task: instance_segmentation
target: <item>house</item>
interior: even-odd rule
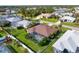
[[[22,20],[22,18],[18,16],[10,16],[5,19],[5,20],[9,21],[13,27],[15,24],[15,23]]]
[[[68,12],[72,9],[60,7],[58,7],[54,10],[61,13]]]
[[[73,30],[69,30],[67,31],[62,35],[64,36],[62,36],[53,44],[53,48],[55,53],[68,53],[66,52],[71,53],[77,53],[78,52],[79,54],[79,31]]]
[[[43,13],[39,15],[35,18],[37,19],[46,18],[51,18],[52,16],[52,14],[50,13]]]
[[[61,13],[61,16],[73,16],[73,13],[67,12],[63,13]]]
[[[48,37],[57,32],[58,30],[56,28],[48,26],[49,25],[38,24],[40,25],[37,25],[33,27],[28,29],[27,32],[29,33],[34,37],[36,37],[34,38],[38,41],[42,41],[44,39],[42,38]]]
[[[12,15],[16,16],[16,9],[14,9],[6,8],[6,14],[8,15]]]
[[[0,8],[0,15],[5,15],[6,13],[6,9],[4,8]]]
[[[58,19],[61,21],[66,22],[73,22],[77,19],[74,17],[69,16],[65,16]]]
[[[53,14],[57,16],[61,14],[62,13],[64,13],[69,10],[66,8],[56,8],[54,13],[53,11]]]
[[[59,18],[63,16],[73,16],[73,13],[69,12],[71,10],[68,8],[64,8],[58,7],[60,8],[55,8],[55,12],[52,13],[53,15],[59,17]]]
[[[9,23],[9,21],[5,20],[7,16],[8,15],[4,15],[0,16],[0,26],[4,26],[4,25]]]
[[[19,26],[26,28],[31,24],[31,21],[26,20],[22,20],[22,21],[15,22],[13,26],[16,27],[21,27]]]
[[[52,15],[57,16],[60,18],[60,17],[69,16],[73,16],[75,14],[68,12],[53,12]]]

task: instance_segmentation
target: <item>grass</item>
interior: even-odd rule
[[[65,33],[61,33],[53,39],[46,50],[42,52],[46,53],[50,53],[53,52],[53,48],[52,45],[57,41],[59,37],[63,35]]]
[[[28,50],[21,46],[20,43],[19,43],[15,40],[12,39],[12,42],[8,44],[7,42],[7,45],[11,51],[13,51],[15,53],[27,53],[28,51]]]
[[[17,53],[17,51],[10,45],[8,45],[6,46],[10,49],[11,53]]]
[[[22,51],[26,49],[21,46],[19,48],[17,45],[13,44],[14,40],[12,38],[12,42],[6,46],[13,52],[17,52],[18,53],[24,52],[25,51]],[[0,37],[5,36],[7,35],[2,29],[0,32]],[[6,42],[6,44],[7,44],[7,43]],[[18,44],[18,43],[17,42],[17,44]]]
[[[44,53],[49,53],[53,52],[53,50],[52,46],[57,40],[60,36],[62,36],[65,31],[69,29],[67,28],[62,27],[62,32],[51,41],[50,44],[45,46],[41,46],[36,43],[32,40],[31,39],[27,39],[25,38],[27,33],[24,29],[12,29],[8,31],[15,36],[25,44],[27,45],[33,50],[37,52],[41,52],[42,51],[44,52],[41,53],[46,52]],[[49,48],[45,49],[46,47],[47,47]],[[46,49],[44,50],[46,51],[44,51],[42,50]],[[16,46],[15,48],[17,48]]]
[[[41,20],[52,22],[57,22],[58,20],[54,18],[47,18],[49,19],[44,18]]]
[[[79,27],[79,23],[75,23],[67,22],[63,22],[64,25],[72,26],[77,27]],[[42,20],[50,22],[57,22],[58,20],[54,18],[47,18],[49,19],[43,18]]]
[[[3,30],[1,31],[0,32],[0,36],[6,36],[6,34]]]
[[[69,28],[61,27],[63,28],[61,28],[63,33],[68,30],[72,30]]]
[[[62,23],[65,25],[77,27],[79,27],[79,24],[77,23],[65,22]]]
[[[24,29],[18,29],[20,30],[14,29],[10,31],[9,32],[11,33],[24,43],[30,47],[32,49],[37,52],[38,52],[46,47],[47,46],[40,46],[33,41],[29,39],[26,39],[25,37],[27,33]]]

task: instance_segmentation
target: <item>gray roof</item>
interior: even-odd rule
[[[6,18],[7,21],[12,22],[16,22],[22,20],[22,18],[17,16],[13,17],[15,16],[11,17],[13,16]]]
[[[16,27],[20,26],[27,27],[30,23],[31,25],[31,21],[26,20],[22,20],[22,21],[15,22],[14,25]]]
[[[65,32],[65,34],[57,40],[57,42],[52,46],[55,47],[57,49],[61,50],[62,51],[66,48],[68,51],[75,52],[77,48],[78,46],[79,48],[79,31],[73,30],[67,30],[69,31]]]

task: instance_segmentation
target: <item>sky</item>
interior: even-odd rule
[[[79,4],[79,0],[0,0],[0,6],[3,5],[78,5]]]

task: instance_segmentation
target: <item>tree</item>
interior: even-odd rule
[[[24,8],[20,8],[18,12],[19,13],[21,14],[23,19],[25,19],[27,15],[26,8],[22,7]]]
[[[76,21],[74,22],[79,23],[79,15],[76,15]]]
[[[39,45],[43,46],[48,45],[50,41],[49,38],[45,37],[47,38],[44,38],[41,42],[40,40]]]

